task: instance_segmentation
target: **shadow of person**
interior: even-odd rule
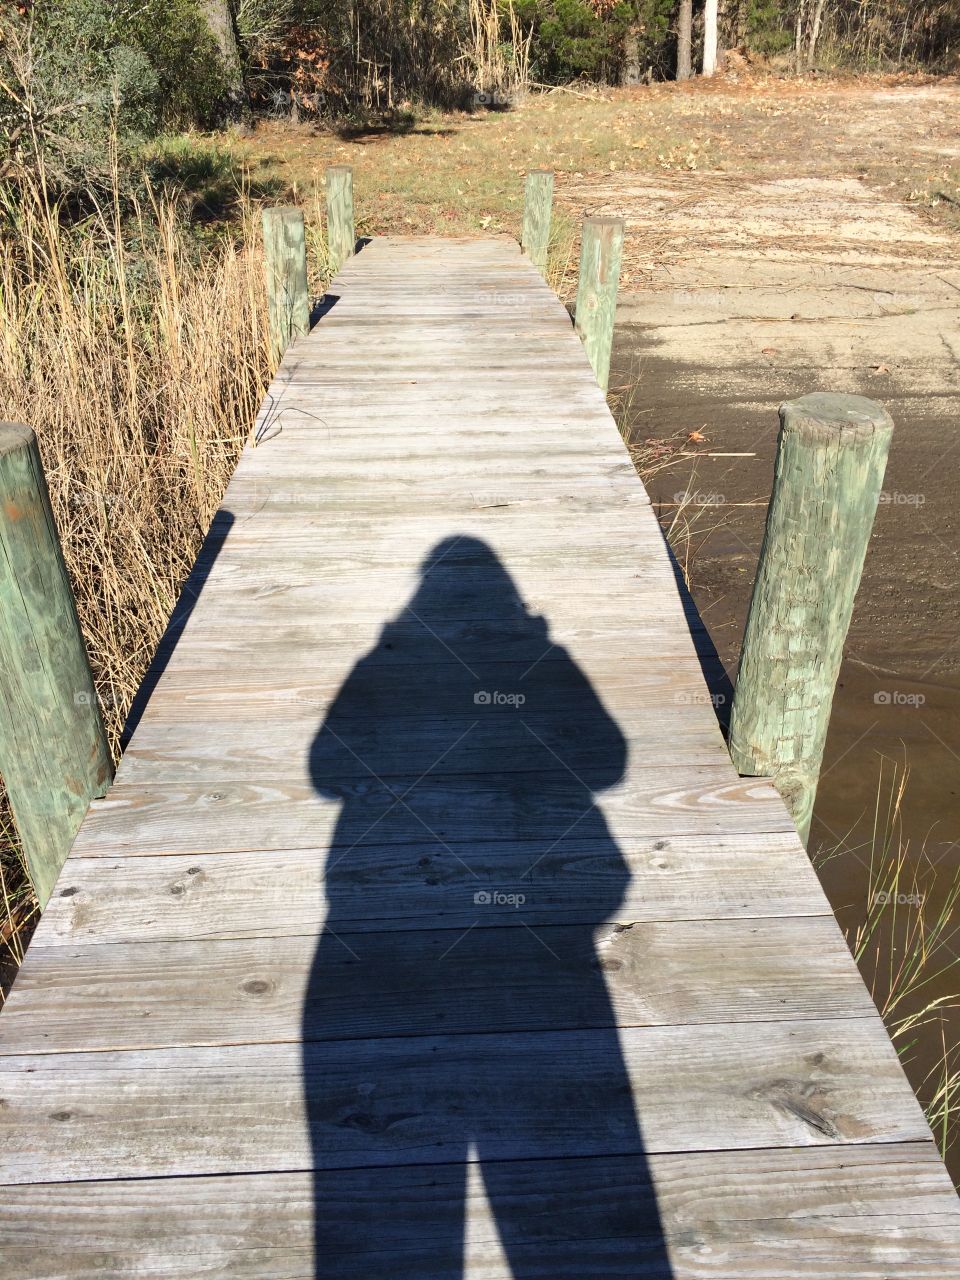
[[[494,1275],[498,1239],[515,1280],[671,1275],[612,1003],[600,959],[595,937],[621,905],[630,875],[594,797],[622,780],[627,754],[625,740],[580,669],[549,637],[545,620],[529,614],[508,572],[484,542],[462,536],[441,542],[424,562],[417,591],[345,680],[312,744],[309,769],[317,792],[341,805],[325,868],[326,920],[308,982],[302,1019],[304,1091],[315,1166],[315,1276],[457,1280],[468,1273]]]

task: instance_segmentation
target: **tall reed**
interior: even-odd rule
[[[113,749],[125,718],[254,420],[270,373],[258,219],[245,207],[237,238],[225,238],[200,250],[173,197],[147,193],[137,202],[121,201],[119,187],[79,225],[68,226],[48,198],[42,175],[0,211],[0,418],[28,423],[38,434],[54,510]],[[15,962],[21,945],[17,938],[33,908],[17,860],[9,819],[0,816],[0,938]]]
[[[533,27],[524,32],[512,0],[468,0],[469,38],[465,41],[462,59],[468,74],[484,94],[501,95],[508,101],[525,92],[530,85],[530,65]],[[505,38],[505,28],[509,28],[509,39]]]
[[[847,934],[847,940],[927,1116],[939,1146],[955,1175],[960,1169],[960,1049],[956,1043],[960,1012],[960,964],[958,912],[960,905],[960,873],[947,862],[930,856],[925,847],[915,851],[903,836],[902,809],[908,783],[908,770],[894,761],[881,759],[867,866],[866,908],[858,923]],[[846,840],[819,853],[814,861],[818,869],[834,858],[850,854],[862,861],[860,844],[853,848]]]

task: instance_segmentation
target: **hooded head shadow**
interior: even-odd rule
[[[582,671],[523,599],[509,573],[486,543],[463,535],[441,541],[424,560],[415,592],[345,679],[311,745],[310,773],[317,792],[341,806],[323,870],[327,917],[310,976],[303,1010],[304,1086],[314,1159],[316,1275],[333,1278],[384,1275],[451,1280],[464,1276],[464,1223],[499,1238],[514,1277],[671,1276],[605,968],[597,943],[618,930],[608,923],[623,901],[630,875],[596,798],[623,779],[628,745]],[[480,1176],[467,1181],[468,1162]]]

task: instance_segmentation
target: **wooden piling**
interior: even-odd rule
[[[743,644],[731,715],[729,745],[733,762],[742,775],[773,777],[789,806],[804,842],[808,836],[835,686],[881,488],[894,425],[885,408],[860,396],[819,393],[783,403],[772,494]]]
[[[75,604],[51,510],[49,496],[34,432],[24,425],[0,423],[0,771],[10,800],[30,877],[41,906],[45,906],[91,799],[104,795],[114,772]]]
[[[263,227],[271,344],[274,361],[278,363],[292,339],[305,335],[309,331],[310,305],[308,289],[304,218],[301,210],[294,207],[266,208],[263,213]]]
[[[554,184],[554,172],[547,170],[540,169],[531,171],[526,175],[521,244],[523,250],[542,274],[546,272],[549,245]]]
[[[333,271],[337,271],[345,260],[355,253],[356,241],[353,190],[353,171],[351,166],[332,166],[325,171],[328,250]]]
[[[591,217],[583,223],[579,279],[575,313],[576,330],[582,340],[600,387],[606,392],[608,386],[617,293],[622,256],[624,233],[624,219],[615,217]]]

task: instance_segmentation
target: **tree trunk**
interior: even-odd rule
[[[636,27],[632,27],[627,33],[624,44],[622,81],[625,85],[632,86],[640,84],[642,79],[642,71],[640,57],[641,46],[640,41],[640,33]]]
[[[715,74],[717,63],[718,33],[718,0],[705,0],[704,17],[703,74],[706,77]]]
[[[692,40],[693,0],[680,0],[678,20],[677,49],[677,64],[676,77],[678,81],[691,79],[692,73]]]
[[[737,0],[735,35],[735,47],[742,50],[746,47],[748,30],[749,12],[749,0]]]
[[[817,0],[811,31],[807,56],[807,69],[812,69],[814,65],[816,46],[820,33],[826,4],[826,0]]]
[[[220,51],[227,83],[229,97],[234,107],[244,100],[244,91],[242,67],[234,17],[230,0],[201,0],[201,8]]]
[[[806,17],[806,0],[798,0],[795,37],[795,68],[797,75],[801,72],[803,65],[803,40]]]

